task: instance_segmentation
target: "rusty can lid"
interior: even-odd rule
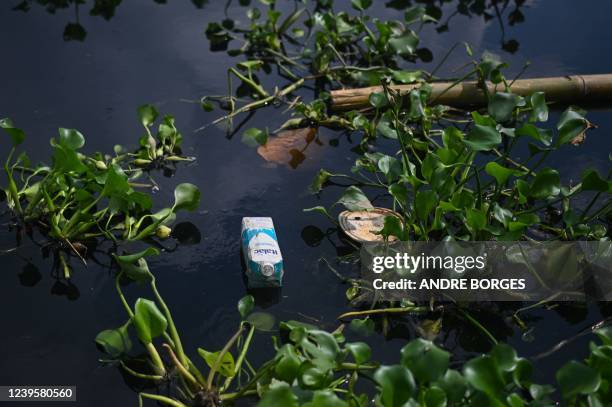
[[[384,226],[384,220],[386,216],[395,216],[401,221],[401,217],[398,213],[386,208],[376,207],[367,210],[351,211],[346,210],[340,213],[338,217],[340,226],[344,233],[352,239],[358,242],[380,242],[384,241],[383,236],[375,233],[380,232]],[[397,240],[396,236],[389,236],[389,241]]]

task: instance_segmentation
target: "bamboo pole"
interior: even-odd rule
[[[545,92],[547,101],[565,104],[579,103],[588,104],[607,104],[612,103],[612,74],[599,74],[595,75],[570,75],[570,76],[521,79],[514,81],[511,86],[512,92],[521,96],[527,96],[537,91]],[[432,90],[430,102],[458,107],[477,107],[486,104],[486,98],[482,90],[475,81],[466,81],[455,85],[451,82],[431,82]],[[368,105],[368,98],[371,93],[384,91],[381,86],[336,90],[331,92],[331,106],[333,110],[344,110],[361,108]],[[389,87],[405,95],[419,86],[419,84],[410,84],[408,85],[393,85]],[[504,89],[503,84],[494,85],[488,81],[487,86],[490,94]]]

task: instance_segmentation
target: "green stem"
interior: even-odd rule
[[[235,376],[240,372],[241,366],[245,358],[249,348],[255,330],[255,326],[251,325],[245,341],[242,348],[241,352],[237,360],[235,365],[234,374],[226,379],[224,384],[222,390],[228,389],[232,382]]]
[[[144,345],[151,358],[155,372],[159,375],[165,375],[166,371],[162,360],[157,350],[152,342],[144,344]]]
[[[393,308],[375,309],[360,311],[347,312],[337,317],[338,320],[355,317],[379,314],[391,314],[414,313],[423,313],[429,310],[427,307],[407,307],[403,308]]]
[[[143,398],[151,399],[164,404],[174,407],[187,407],[186,405],[176,400],[163,396],[155,394],[145,393],[141,392],[138,396],[139,398],[139,406],[142,407],[143,405]]]
[[[220,366],[224,355],[225,355],[238,339],[242,333],[244,329],[244,324],[240,324],[240,326],[236,333],[233,335],[220,352],[213,365],[209,373],[207,380],[207,388],[211,390],[214,378],[214,377]]]

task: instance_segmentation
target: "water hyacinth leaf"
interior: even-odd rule
[[[258,404],[259,407],[276,407],[280,406],[287,407],[298,407],[299,405],[297,396],[291,391],[291,387],[286,382],[280,382],[270,386],[270,388],[262,397]]]
[[[414,120],[424,117],[425,113],[420,93],[418,90],[412,90],[409,96],[410,104],[409,113],[409,117]]]
[[[372,0],[351,0],[352,7],[357,10],[359,11],[363,11],[370,7],[372,3]]]
[[[419,42],[419,38],[415,33],[408,29],[405,33],[400,36],[393,37],[388,41],[389,45],[397,54],[405,56],[411,55],[415,53],[417,47]]]
[[[394,236],[401,241],[407,240],[406,233],[402,221],[395,216],[385,216],[384,221],[384,225],[382,229],[378,233],[387,239],[391,236]]]
[[[372,334],[375,328],[375,324],[373,320],[369,318],[359,319],[354,319],[350,321],[349,328],[354,332],[364,336],[368,336]]]
[[[451,403],[459,403],[464,397],[465,393],[467,389],[466,379],[461,374],[461,373],[455,370],[450,369],[435,383],[439,386],[444,389],[447,396],[448,401]]]
[[[342,196],[337,202],[337,204],[342,204],[347,210],[351,211],[355,211],[367,209],[371,209],[374,207],[369,200],[365,195],[362,190],[355,186],[351,186],[346,188]]]
[[[175,202],[173,206],[174,211],[182,210],[193,211],[197,209],[199,205],[200,201],[200,192],[198,188],[194,185],[190,183],[181,183],[175,188],[174,192]]]
[[[317,174],[317,175],[314,179],[309,188],[310,192],[314,194],[319,193],[322,189],[323,185],[328,181],[331,175],[332,174],[327,171],[323,169],[321,169]]]
[[[587,130],[589,123],[584,117],[583,113],[569,107],[561,116],[557,125],[557,128],[559,132],[559,137],[556,144],[560,145],[565,144],[570,142]]]
[[[388,181],[392,181],[396,179],[401,175],[402,171],[402,167],[400,162],[396,158],[386,155],[379,159],[377,165],[380,170],[386,177]]]
[[[436,386],[432,386],[425,391],[424,397],[425,407],[445,407],[447,404],[447,398],[445,392],[440,388]]]
[[[557,381],[560,385],[561,391],[565,399],[570,399],[580,394],[584,394],[586,395],[597,391],[601,383],[601,378],[599,373],[592,368],[576,361],[570,361],[557,371],[556,376]]]
[[[534,400],[546,400],[549,396],[555,392],[555,388],[549,385],[545,385],[531,384],[529,387],[529,392],[531,396]]]
[[[331,219],[333,219],[325,207],[321,206],[315,206],[315,207],[303,209],[303,212],[315,212],[323,215]]]
[[[410,370],[404,366],[400,365],[393,365],[389,366],[382,366],[375,371],[374,376],[374,381],[378,384],[380,391],[379,395],[382,405],[390,407],[399,407],[404,405],[414,394],[417,387],[413,376]]]
[[[319,367],[310,362],[306,362],[301,364],[298,373],[298,382],[301,388],[312,390],[325,388],[324,387],[328,384],[330,380],[329,370]]]
[[[503,392],[504,388],[504,382],[499,369],[494,359],[490,356],[480,356],[467,362],[464,367],[464,375],[467,381],[475,388],[494,398]]]
[[[529,98],[530,104],[532,108],[532,113],[529,121],[535,122],[533,121],[546,122],[548,119],[548,107],[545,100],[545,96],[544,92],[534,92]]]
[[[138,108],[138,114],[141,122],[144,126],[148,127],[153,124],[156,120],[158,116],[158,112],[155,107],[149,104],[145,104]]]
[[[124,197],[132,189],[128,182],[127,176],[121,167],[117,164],[113,164],[108,168],[104,182],[104,187],[101,194],[107,197],[119,196]]]
[[[513,348],[506,344],[500,344],[495,345],[490,354],[495,360],[500,369],[504,371],[511,371],[515,369],[519,360],[517,356],[516,352]]]
[[[261,331],[268,332],[272,331],[275,324],[275,318],[272,314],[265,312],[254,312],[247,316],[246,321],[253,325],[257,329]]]
[[[431,213],[432,213],[437,204],[438,199],[436,193],[430,190],[425,190],[423,191],[418,191],[416,197],[416,213],[418,218],[423,221],[426,221]]]
[[[550,146],[552,142],[553,134],[550,129],[541,129],[529,123],[526,123],[515,131],[516,136],[528,136],[540,142],[545,146]]]
[[[217,368],[217,372],[222,375],[226,377],[233,377],[235,373],[235,361],[233,356],[229,351],[224,353],[220,362]],[[220,355],[220,351],[216,352],[209,352],[201,348],[197,349],[199,355],[203,358],[210,369],[214,368]]]
[[[354,359],[356,364],[362,364],[370,359],[371,355],[371,349],[369,345],[363,342],[352,342],[345,345],[346,349],[348,349]]]
[[[422,77],[422,71],[416,70],[418,71],[398,71],[394,70],[392,73],[392,77],[395,82],[406,84],[417,82]]]
[[[377,132],[381,135],[386,138],[393,139],[398,139],[397,130],[393,126],[389,114],[385,113],[378,122],[376,128]]]
[[[488,112],[497,122],[502,123],[509,121],[512,117],[512,113],[516,107],[524,103],[521,97],[515,94],[503,92],[497,92],[489,99]]]
[[[248,295],[243,297],[239,300],[237,307],[240,315],[241,315],[242,319],[245,319],[252,311],[254,307],[255,303],[254,297],[252,295]]]
[[[582,175],[582,190],[598,191],[599,192],[611,191],[611,184],[607,181],[601,178],[599,174],[596,170],[592,169],[587,169]]]
[[[285,343],[277,353],[278,360],[274,368],[274,372],[277,378],[290,383],[297,377],[301,362],[297,353],[293,345]]]
[[[77,130],[73,129],[59,128],[58,133],[59,131],[59,140],[62,145],[73,150],[81,149],[85,143],[85,139],[83,135]]]
[[[257,128],[249,128],[243,133],[242,138],[242,142],[246,144],[251,147],[255,147],[266,144],[268,137],[268,132]]]
[[[607,327],[600,328],[595,330],[594,332],[602,342],[604,346],[612,346],[612,326],[605,326]]]
[[[496,162],[493,161],[486,164],[485,169],[486,173],[490,175],[495,178],[498,185],[503,186],[511,175],[521,174],[516,171],[500,165]]]
[[[468,134],[466,138],[463,140],[466,145],[475,151],[489,151],[499,144],[502,140],[501,134],[493,127],[477,124],[476,124]]]
[[[421,20],[426,14],[426,10],[425,7],[421,6],[414,6],[410,7],[405,11],[404,18],[406,24],[410,24],[417,21]]]
[[[165,317],[157,307],[153,301],[141,298],[137,299],[135,306],[133,322],[139,339],[146,344],[151,343],[153,339],[162,335],[166,331],[167,325],[167,321]]]
[[[139,282],[144,281],[149,281],[151,278],[151,274],[149,270],[148,265],[145,259],[146,256],[157,255],[160,253],[156,248],[150,247],[142,251],[134,254],[120,256],[114,255],[114,257],[120,268],[131,280]]]
[[[6,133],[10,136],[13,146],[17,146],[23,142],[25,138],[25,134],[22,129],[17,128],[13,126],[12,120],[8,118],[0,119],[0,128],[4,129]]]
[[[349,407],[348,403],[340,398],[330,390],[316,390],[313,394],[312,401],[302,404],[303,407]]]
[[[430,383],[435,381],[442,377],[446,372],[448,368],[450,358],[450,354],[446,351],[438,347],[430,341],[419,338],[412,341],[401,349],[401,363],[410,369],[418,381]]]
[[[530,186],[529,195],[537,199],[543,199],[552,196],[558,195],[560,191],[560,176],[557,170],[549,168],[545,168],[536,174],[536,175]]]
[[[99,349],[103,351],[105,354],[114,359],[120,358],[122,356],[128,354],[131,349],[132,345],[126,325],[116,329],[105,330],[99,333],[95,338],[95,342]]]
[[[380,108],[384,107],[388,105],[388,101],[387,97],[384,93],[380,92],[374,92],[369,95],[369,104],[376,108]]]

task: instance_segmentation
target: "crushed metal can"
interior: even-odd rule
[[[249,288],[281,287],[282,283],[282,279],[284,272],[283,261],[273,223],[272,218],[268,217],[244,217],[242,220],[242,230],[241,235],[242,247],[246,268],[246,275]]]

